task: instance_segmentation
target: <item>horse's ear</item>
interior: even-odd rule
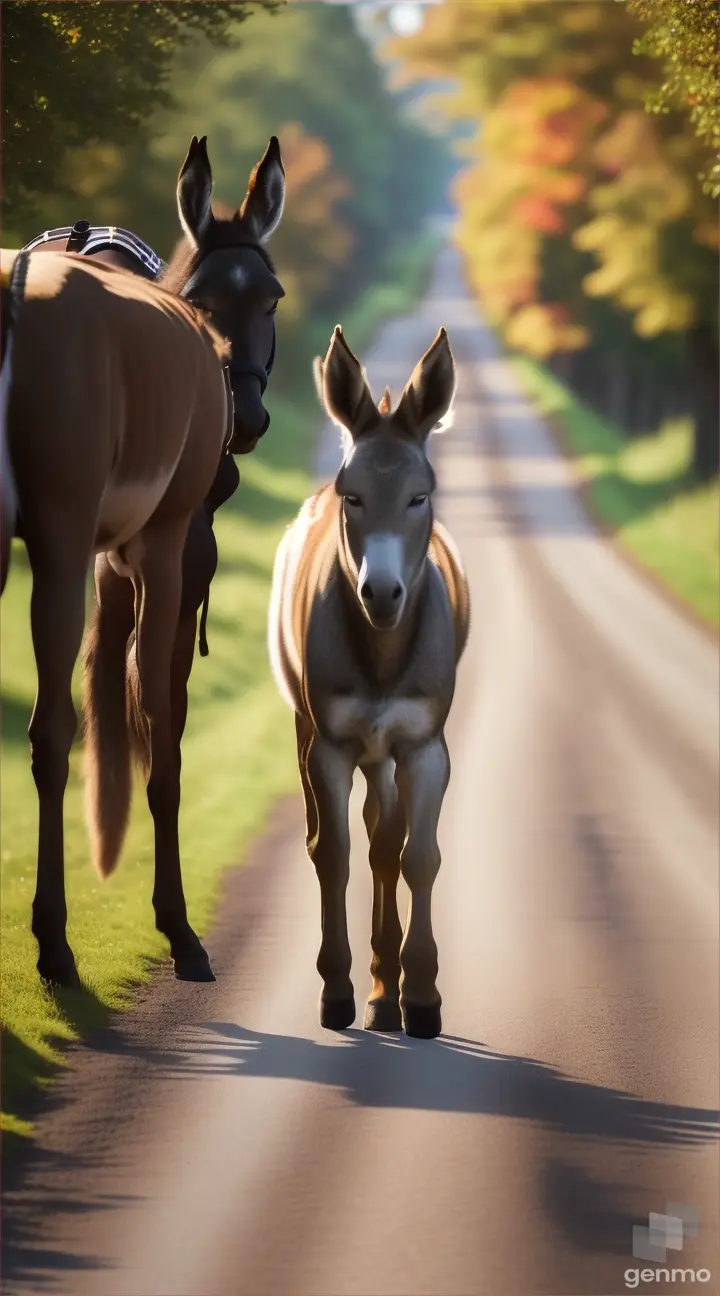
[[[415,368],[398,404],[396,412],[410,435],[424,442],[432,431],[445,419],[452,405],[457,379],[455,364],[445,329],[441,328],[432,344]]]
[[[213,220],[211,205],[212,174],[206,146],[207,137],[198,138],[193,135],[188,152],[179,174],[177,190],[177,200],[180,222],[190,242],[196,247],[209,228]]]
[[[268,240],[279,224],[283,213],[285,198],[285,177],[278,138],[272,136],[265,153],[253,170],[249,180],[247,193],[238,214],[240,218],[249,224],[255,237],[261,243]]]
[[[338,325],[334,331],[328,351],[321,368],[323,402],[329,416],[355,438],[378,412],[368,386],[364,370],[344,339],[342,328]]]

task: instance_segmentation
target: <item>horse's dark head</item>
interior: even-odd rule
[[[252,172],[244,201],[237,210],[211,207],[212,176],[205,140],[194,137],[178,180],[178,210],[186,238],[164,275],[163,283],[207,312],[218,331],[231,343],[229,367],[234,409],[234,433],[230,449],[235,454],[251,452],[271,421],[262,401],[274,358],[275,346],[275,311],[284,291],[276,276],[265,244],[281,220],[285,195],[285,180],[278,141],[273,136],[264,155]]]

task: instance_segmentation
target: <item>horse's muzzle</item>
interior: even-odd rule
[[[242,454],[251,452],[265,433],[270,423],[270,416],[263,405],[260,382],[253,376],[248,376],[233,381],[233,409],[234,413],[232,441],[229,448],[233,454]]]

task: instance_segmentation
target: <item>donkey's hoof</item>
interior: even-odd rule
[[[46,954],[40,954],[37,963],[37,968],[40,978],[52,988],[80,988],[81,983],[72,952],[68,946],[65,951]]]
[[[384,1032],[398,1032],[402,1030],[402,1017],[399,1004],[395,1001],[384,999],[369,1000],[366,1007],[364,1022],[364,1029],[371,1031]]]
[[[417,1038],[428,1039],[435,1038],[440,1035],[442,1028],[440,1004],[434,1005],[424,1005],[402,1004],[402,1010],[403,1024],[406,1035]]]
[[[208,955],[202,950],[189,955],[176,957],[173,961],[175,977],[179,980],[205,983],[214,982],[216,978],[213,972]]]
[[[333,1030],[343,1030],[351,1026],[355,1020],[356,1012],[354,996],[338,1000],[321,1000],[320,1009],[320,1023],[323,1028]]]

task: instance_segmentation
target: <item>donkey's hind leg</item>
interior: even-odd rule
[[[406,927],[400,953],[401,969],[401,1002],[404,1027],[408,1035],[424,1038],[434,1038],[441,1032],[441,999],[436,983],[438,970],[437,949],[432,930],[431,907],[432,889],[441,863],[437,834],[440,813],[450,774],[450,761],[444,737],[441,733],[437,738],[421,747],[411,750],[398,760],[396,779],[401,803],[407,816],[408,836],[401,854],[401,871],[411,894]]]
[[[29,727],[33,775],[39,798],[38,872],[32,915],[32,931],[39,945],[38,970],[42,978],[61,987],[79,984],[74,958],[66,936],[67,911],[65,898],[63,807],[69,768],[69,755],[77,724],[71,691],[72,672],[81,646],[85,614],[85,583],[91,548],[68,555],[52,536],[53,544],[29,535],[27,543],[33,578],[31,602],[31,625],[38,680],[36,701]]]
[[[177,979],[211,982],[215,979],[205,950],[188,921],[181,872],[179,845],[180,772],[181,768],[179,737],[173,727],[172,704],[173,660],[181,598],[183,548],[188,519],[150,523],[132,545],[137,553],[127,555],[137,574],[139,602],[135,648],[141,709],[148,727],[150,761],[147,794],[155,831],[155,877],[153,900],[157,928],[169,939]]]
[[[400,871],[400,859],[405,833],[405,818],[398,800],[394,777],[394,763],[389,761],[379,765],[368,766],[364,770],[367,786],[367,795],[363,813],[370,843],[369,857],[373,880],[372,943],[373,956],[371,967],[373,986],[367,1005],[364,1022],[365,1029],[379,1031],[398,1031],[403,1028],[399,1000],[400,959],[399,955],[402,933],[397,906],[397,887]]]

